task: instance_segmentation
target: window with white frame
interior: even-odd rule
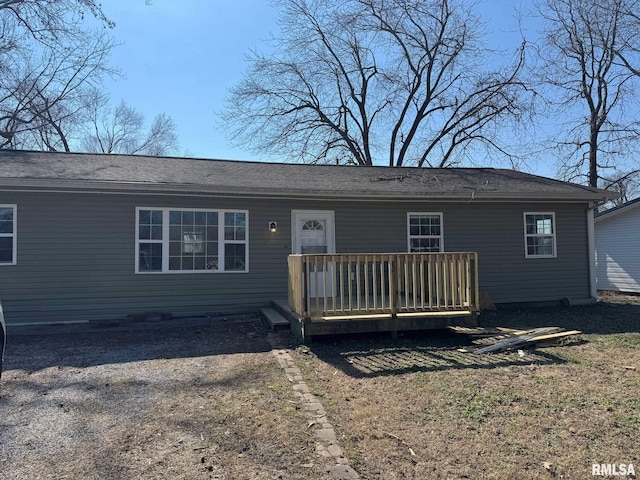
[[[16,260],[17,233],[16,230],[16,205],[0,205],[0,265],[16,265]]]
[[[525,254],[526,258],[556,258],[555,215],[553,212],[524,212],[524,218],[525,240]]]
[[[426,213],[410,212],[408,215],[408,248],[409,252],[443,252],[443,246],[442,213]]]
[[[136,211],[136,273],[232,272],[248,272],[248,233],[247,229],[248,211],[195,209],[152,208],[138,207]]]

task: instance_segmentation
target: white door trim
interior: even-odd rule
[[[301,247],[300,235],[299,228],[300,222],[319,218],[326,220],[327,230],[327,253],[336,253],[335,244],[335,212],[332,210],[291,210],[291,222],[292,242],[291,249],[292,253],[300,253]]]
[[[335,244],[335,215],[334,211],[326,210],[292,210],[292,219],[291,223],[292,229],[292,253],[301,253],[302,233],[302,227],[304,223],[310,220],[323,220],[326,226],[326,232],[327,253],[331,254],[336,253]],[[333,278],[335,270],[330,262],[327,266],[326,271],[320,270],[314,274],[312,273],[309,278],[309,292],[312,297],[319,296],[325,298],[329,296],[333,288]],[[317,275],[321,271],[321,278]]]

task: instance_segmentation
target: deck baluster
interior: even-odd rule
[[[428,313],[469,311],[477,312],[479,308],[477,253],[408,253],[386,254],[325,254],[291,255],[288,260],[289,274],[289,304],[294,311],[305,318],[324,318],[378,314],[387,315]]]

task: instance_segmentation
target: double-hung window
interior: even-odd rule
[[[138,207],[136,211],[136,273],[235,272],[248,272],[248,211],[195,209],[153,208]]]
[[[552,212],[524,212],[525,254],[525,258],[556,258],[555,214]]]
[[[408,248],[409,252],[443,252],[443,246],[442,213],[428,213],[408,212]]]
[[[0,205],[0,265],[16,265],[16,259],[17,233],[16,228],[16,213],[17,209],[16,205]]]

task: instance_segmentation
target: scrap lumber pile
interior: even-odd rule
[[[493,329],[479,327],[475,328],[457,327],[450,327],[448,328],[456,333],[469,335],[476,338],[490,338],[494,340],[493,342],[474,350],[474,353],[486,353],[512,350],[526,347],[536,345],[550,344],[564,338],[582,333],[581,331],[575,330],[565,330],[559,327],[548,327],[525,330],[517,330],[498,327]]]

